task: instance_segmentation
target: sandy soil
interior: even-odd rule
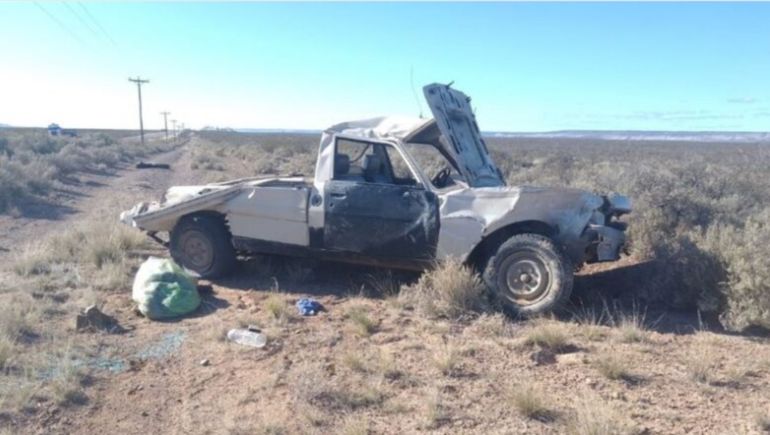
[[[651,433],[760,433],[759,417],[770,415],[770,350],[767,339],[694,331],[690,316],[664,312],[650,330],[631,333],[620,327],[576,324],[562,321],[510,322],[497,315],[456,322],[427,319],[395,298],[381,295],[372,290],[388,280],[376,270],[323,264],[309,271],[300,264],[250,260],[233,278],[203,285],[204,304],[195,315],[169,322],[152,322],[134,314],[129,288],[106,295],[105,310],[130,331],[124,334],[74,334],[79,343],[91,350],[85,364],[92,368],[85,405],[61,406],[44,402],[19,430],[30,433],[394,433],[578,433],[587,415],[614,422],[606,432]],[[0,218],[0,262],[26,241],[56,232],[82,217],[116,215],[139,200],[156,199],[169,185],[193,183],[204,175],[190,169],[188,148],[181,148],[152,159],[173,165],[171,171],[124,169],[111,176],[93,174],[81,177],[81,183],[62,192],[54,209],[33,218]],[[552,411],[551,418],[535,419],[522,415],[510,396],[525,385],[535,385]],[[245,349],[223,339],[227,329],[248,324],[259,325],[270,340],[264,349]],[[625,272],[596,267],[578,279],[577,296],[618,284],[612,273],[624,273],[638,266],[627,260]],[[569,344],[552,352],[526,342],[544,328],[557,329]],[[328,309],[316,317],[295,316],[294,301],[310,294]],[[601,361],[616,356],[628,373],[614,380],[601,373]],[[351,312],[364,312],[374,328],[363,333]]]

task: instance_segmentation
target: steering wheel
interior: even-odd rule
[[[439,171],[431,180],[432,184],[437,187],[441,188],[446,186],[450,178],[451,171],[451,167],[445,167]]]

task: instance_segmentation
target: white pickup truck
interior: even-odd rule
[[[238,255],[271,254],[306,257],[395,268],[423,269],[448,256],[458,257],[481,273],[487,285],[509,312],[525,315],[554,310],[570,296],[574,270],[585,262],[616,261],[624,241],[625,224],[617,219],[630,211],[630,201],[622,195],[601,196],[577,189],[509,186],[489,155],[466,95],[441,83],[424,86],[424,93],[435,119],[414,119],[387,117],[340,123],[322,133],[314,179],[299,177],[248,179],[196,186],[171,187],[160,202],[142,203],[121,214],[122,221],[142,230],[168,246],[172,257],[182,266],[201,277],[214,278],[231,272]],[[168,242],[156,236],[160,231],[169,233]]]

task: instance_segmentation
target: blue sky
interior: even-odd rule
[[[340,121],[390,114],[416,115],[430,111],[415,99],[410,78],[413,73],[415,87],[431,82],[450,82],[472,96],[481,128],[490,131],[545,131],[571,129],[698,130],[770,131],[770,3],[727,4],[711,3],[332,3],[328,4],[204,3],[0,3],[0,123],[31,126],[55,122],[72,127],[137,128],[136,87],[126,79],[137,74],[152,80],[143,89],[146,128],[160,128],[162,109],[191,127],[322,128]]]

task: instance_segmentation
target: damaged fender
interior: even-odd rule
[[[442,195],[442,205],[440,209],[441,229],[438,248],[438,258],[453,256],[464,260],[482,240],[498,230],[517,223],[536,222],[544,224],[553,230],[553,237],[573,260],[582,262],[585,249],[596,238],[583,236],[594,214],[604,204],[604,199],[597,195],[576,189],[558,188],[524,187],[467,188],[452,191]],[[600,261],[606,261],[622,242],[618,243],[614,229],[600,225],[592,225],[591,230],[603,235],[607,239],[601,247]]]

